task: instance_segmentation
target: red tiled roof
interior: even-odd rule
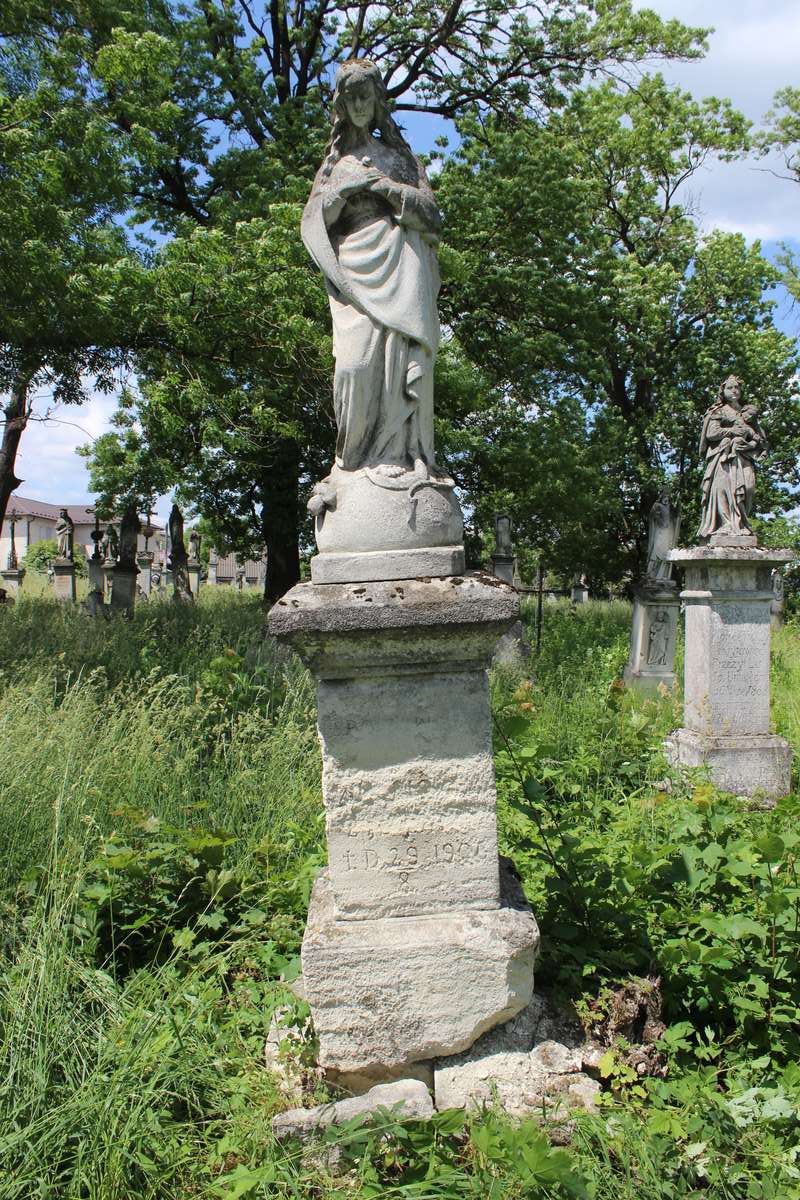
[[[34,517],[54,520],[58,518],[61,508],[66,507],[71,520],[76,524],[94,524],[94,513],[90,506],[53,504],[48,502],[30,499],[15,493],[10,496],[6,512],[6,521],[13,509],[19,517]],[[164,528],[155,520],[150,523],[158,530]],[[107,524],[101,520],[101,525]]]

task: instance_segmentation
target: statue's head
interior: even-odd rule
[[[341,65],[337,73],[332,109],[332,129],[323,171],[328,176],[337,160],[346,153],[350,146],[375,130],[379,132],[382,140],[405,156],[413,159],[413,155],[391,113],[385,85],[378,64],[366,59],[351,59]]]
[[[371,131],[382,126],[389,109],[385,86],[378,67],[373,61],[365,59],[352,59],[341,65],[337,73],[333,107],[333,124],[338,120],[347,121],[359,130]]]
[[[740,403],[742,394],[742,380],[737,376],[731,373],[723,382],[720,386],[718,397],[718,402],[733,404],[737,407]]]

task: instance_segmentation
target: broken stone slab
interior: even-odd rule
[[[541,1115],[550,1120],[564,1120],[574,1108],[592,1108],[601,1089],[601,1084],[586,1071],[595,1069],[605,1048],[586,1037],[577,1018],[554,1007],[546,996],[537,994],[518,1016],[484,1035],[465,1053],[438,1060],[434,1065],[434,1091],[436,1108],[440,1111],[452,1107],[474,1109],[496,1104],[513,1116]]]
[[[363,1095],[321,1105],[310,1109],[298,1108],[286,1111],[273,1118],[272,1126],[273,1134],[277,1140],[293,1139],[307,1141],[329,1126],[342,1124],[359,1116],[372,1117],[382,1108],[392,1110],[395,1115],[401,1118],[427,1119],[433,1116],[434,1109],[430,1094],[424,1083],[417,1080],[403,1079],[395,1082],[380,1084]]]
[[[533,968],[539,945],[539,931],[520,884],[507,860],[501,860],[501,899],[500,908],[414,917],[351,921],[339,921],[327,873],[321,875],[314,886],[302,951],[303,975],[320,1044],[319,1065],[342,1073],[395,1067],[467,1049],[482,1033],[514,1016],[530,1002],[533,985]]]

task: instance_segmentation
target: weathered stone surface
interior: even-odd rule
[[[454,1107],[478,1108],[497,1103],[513,1116],[540,1115],[560,1119],[574,1107],[591,1108],[600,1090],[599,1082],[586,1073],[586,1067],[595,1067],[603,1048],[587,1040],[579,1022],[573,1017],[554,1009],[545,997],[536,994],[527,1007],[514,1019],[485,1034],[465,1053],[437,1060],[434,1066],[435,1103],[438,1110]]]
[[[494,776],[487,691],[483,673],[440,673],[429,675],[323,681],[318,692],[318,720],[322,752],[331,887],[339,915],[362,917],[401,916],[470,908],[497,908],[499,897]]]
[[[710,777],[720,789],[742,796],[756,797],[760,794],[773,801],[791,791],[792,751],[788,741],[776,735],[738,735],[730,737],[713,737],[685,728],[673,732],[664,743],[668,757],[673,764],[692,768],[707,767]]]
[[[342,1071],[356,1071],[422,1060],[467,1049],[486,1029],[513,1016],[531,1000],[533,967],[539,944],[538,927],[515,878],[504,870],[502,903],[500,909],[377,920],[337,920],[330,883],[325,872],[315,884],[302,950],[303,977],[320,1042],[320,1065]]]
[[[119,562],[112,568],[112,577],[111,608],[112,612],[130,615],[134,612],[136,593],[136,582],[138,574],[138,568],[134,565],[127,565]]]
[[[363,1095],[307,1109],[297,1108],[277,1115],[272,1122],[273,1134],[279,1141],[290,1138],[306,1141],[330,1125],[341,1124],[359,1116],[373,1117],[381,1108],[391,1109],[397,1117],[427,1119],[433,1115],[433,1104],[426,1085],[418,1080],[403,1079],[396,1082],[378,1085]]]
[[[3,585],[11,597],[15,596],[19,594],[26,571],[25,568],[8,568],[0,573],[2,575]]]
[[[77,597],[76,586],[75,566],[74,561],[56,558],[52,565],[54,576],[53,580],[55,597],[61,602],[75,602]]]
[[[681,596],[686,608],[686,639],[684,681],[684,726],[667,740],[666,751],[674,763],[690,766],[707,765],[712,780],[725,790],[746,796],[762,792],[774,798],[788,791],[789,745],[769,734],[770,712],[769,669],[770,641],[770,609],[773,596],[772,572],[776,566],[793,560],[791,551],[712,546],[670,552],[670,560],[684,564],[685,586]]]
[[[671,689],[675,682],[674,664],[679,608],[677,586],[668,582],[655,586],[641,586],[635,591],[632,624],[630,655],[623,674],[625,683],[642,691],[653,691],[661,684]]]

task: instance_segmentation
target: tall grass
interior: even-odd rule
[[[25,599],[0,614],[0,1009],[0,1199],[5,1200],[185,1200],[193,1196],[372,1196],[361,1170],[339,1179],[271,1142],[270,1116],[286,1102],[264,1060],[264,1040],[274,1008],[293,1001],[284,984],[293,975],[311,880],[325,854],[313,685],[299,664],[264,637],[259,599],[229,593],[188,608],[158,602],[140,606],[133,621],[94,621],[45,599]],[[643,702],[622,696],[614,682],[626,658],[630,608],[621,604],[588,606],[573,613],[549,610],[534,684],[498,674],[493,689],[499,722],[509,704],[525,714],[528,743],[550,768],[589,856],[598,845],[609,858],[609,909],[617,902],[608,840],[642,842],[669,823],[671,808],[653,788],[667,771],[658,744],[679,713],[673,696]],[[386,1186],[386,1196],[567,1196],[560,1183],[529,1187],[512,1163],[493,1167],[469,1143],[456,1145],[441,1176],[423,1181],[436,1155],[420,1133],[429,1168],[420,1167],[417,1184]],[[600,1126],[586,1125],[576,1150],[599,1199],[630,1200],[657,1182],[665,1153],[657,1137],[638,1155],[630,1138],[615,1149]],[[800,639],[791,627],[776,636],[773,683],[775,726],[800,749]],[[501,838],[518,859],[551,943],[548,872],[525,850],[498,744]],[[387,1147],[374,1144],[369,1162],[383,1163]]]

